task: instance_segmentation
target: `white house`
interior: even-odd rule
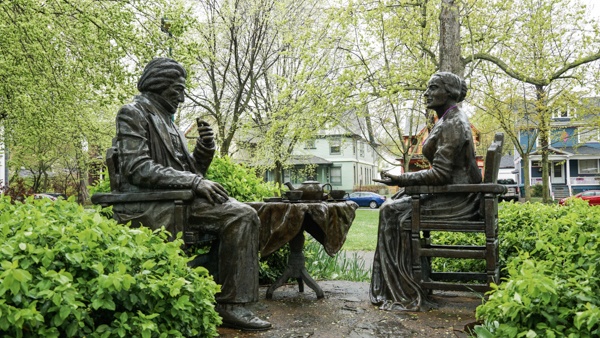
[[[362,136],[341,127],[334,127],[320,131],[315,138],[300,143],[296,145],[289,159],[286,160],[286,167],[283,171],[283,182],[290,182],[295,185],[307,180],[316,180],[322,184],[328,183],[332,185],[332,189],[350,192],[361,186],[376,184],[371,179],[379,178],[380,164],[380,159],[377,153]],[[235,149],[235,160],[246,163],[258,162],[262,159],[251,159],[251,150],[254,140],[247,139],[242,142],[236,141],[233,145]],[[193,140],[197,136],[195,125],[193,124],[185,130],[186,138]],[[265,181],[275,181],[273,171],[268,170],[264,176]],[[310,175],[307,175],[307,168],[310,168]]]
[[[356,187],[375,184],[371,179],[379,177],[379,157],[373,148],[363,138],[358,135],[346,132],[340,128],[322,132],[314,139],[309,140],[297,146],[293,153],[291,163],[294,168],[284,171],[284,181],[289,181],[293,183],[299,183],[307,178],[301,175],[294,175],[294,173],[309,165],[315,166],[316,175],[315,179],[321,183],[330,183],[335,190],[353,191]],[[267,180],[273,180],[268,173]]]

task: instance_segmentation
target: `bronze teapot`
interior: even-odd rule
[[[324,193],[324,187],[328,185],[331,190],[331,186],[328,182],[322,185],[317,181],[310,180],[301,183],[300,187],[296,188],[289,182],[283,183],[291,190],[298,190],[302,191],[302,200],[323,200],[327,199],[328,195]]]

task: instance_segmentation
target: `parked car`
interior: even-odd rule
[[[33,195],[34,197],[34,199],[41,199],[46,198],[51,200],[54,201],[60,198],[65,199],[67,199],[67,196],[64,194],[51,192],[47,192],[45,193],[37,193]]]
[[[600,190],[588,190],[566,198],[559,200],[559,205],[563,205],[565,204],[567,200],[574,198],[580,198],[580,199],[588,201],[589,205],[593,206],[596,205],[600,205]]]
[[[499,179],[498,178],[497,183],[503,185],[507,188],[507,192],[499,196],[499,200],[509,201],[511,200],[517,202],[519,201],[520,194],[520,190],[519,187],[515,181],[515,180],[508,178],[510,179]]]
[[[48,199],[52,201],[56,201],[57,199],[57,197],[49,194],[43,193],[37,193],[33,195],[34,197],[34,199]]]
[[[347,199],[356,202],[359,206],[364,207],[369,207],[373,209],[378,208],[386,201],[386,197],[375,193],[369,192],[353,192],[348,195]]]

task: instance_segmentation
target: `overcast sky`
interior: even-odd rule
[[[600,19],[600,1],[598,0],[581,0],[581,2],[587,5],[588,10],[592,15],[593,16],[599,19]]]

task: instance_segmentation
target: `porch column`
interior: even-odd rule
[[[566,175],[566,177],[569,196],[572,196],[571,182],[570,179],[570,156],[567,156],[567,158],[565,162],[566,166],[566,171],[565,169]]]

